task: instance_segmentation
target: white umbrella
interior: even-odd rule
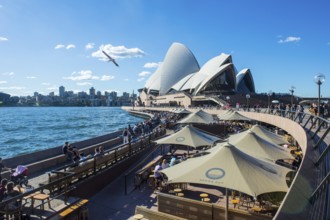
[[[214,122],[214,120],[213,115],[206,112],[202,110],[200,110],[198,111],[190,114],[184,118],[177,122],[178,123],[187,123],[185,124],[192,123],[196,123],[209,124],[213,122]]]
[[[168,177],[168,183],[179,183],[184,182],[201,184],[217,186],[236,190],[252,196],[256,196],[265,193],[282,191],[280,192],[285,192],[289,189],[286,183],[286,176],[290,169],[262,160],[249,156],[232,145],[228,144],[223,145],[217,144],[216,148],[212,153],[199,157],[189,159],[186,161],[169,168],[160,171]]]
[[[259,136],[257,134],[250,130],[247,131],[240,134],[230,136],[229,139],[229,143],[233,145],[245,153],[257,158],[264,159],[274,162],[275,162],[280,159],[294,159],[294,158],[291,154],[289,149],[283,147],[266,140]]]
[[[178,109],[175,111],[174,112],[174,113],[181,114],[190,114],[191,112],[183,108],[184,109]]]
[[[226,115],[231,113],[235,110],[229,109],[223,113],[218,115],[218,119],[219,118],[225,115]]]
[[[190,125],[187,125],[179,131],[168,136],[155,141],[158,144],[168,144],[183,145],[193,147],[195,148],[201,146],[208,146],[213,145],[216,141],[221,140],[220,138],[209,134],[202,131]]]
[[[242,115],[236,111],[231,111],[233,112],[229,112],[222,115],[218,115],[218,117],[220,120],[224,120],[239,121],[249,121],[253,120],[249,118]]]
[[[256,133],[256,134],[264,139],[265,139],[276,144],[281,145],[285,144],[289,144],[288,141],[285,140],[283,136],[278,135],[270,131],[269,131],[263,127],[259,125],[254,125],[250,130]]]

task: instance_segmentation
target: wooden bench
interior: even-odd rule
[[[72,217],[72,215],[78,215],[78,218],[76,219],[87,220],[88,218],[88,211],[87,207],[88,201],[87,199],[79,199],[79,200],[71,204],[66,206],[58,211],[50,217],[46,219],[52,220],[56,220],[65,219]]]
[[[128,156],[129,154],[129,145],[126,145],[116,150],[116,159],[119,160],[120,160]]]
[[[48,172],[48,180],[43,182],[41,182],[40,181],[39,186],[43,186],[47,185],[46,189],[49,190],[50,194],[53,194],[58,190],[65,187],[65,180],[54,183],[69,174],[65,172]],[[52,184],[53,183],[55,184]]]
[[[88,201],[87,199],[83,199],[74,204],[70,206],[58,214],[62,218],[68,217],[71,213],[72,214],[78,210],[82,208],[82,207],[87,205]]]
[[[142,183],[142,182],[146,182],[148,180],[149,176],[152,172],[152,170],[156,165],[157,163],[161,162],[163,157],[160,155],[159,155],[135,173],[135,176],[134,181],[135,187],[139,187]]]
[[[115,162],[115,153],[113,152],[111,152],[105,155],[101,156],[100,156],[95,159],[96,161],[96,170],[100,170],[109,166],[113,163]]]
[[[76,174],[72,177],[71,182],[79,181],[77,180],[84,178],[88,176],[94,172],[94,159],[93,159],[85,161],[85,164],[80,164],[77,166],[73,167],[69,169],[69,172],[73,172]]]

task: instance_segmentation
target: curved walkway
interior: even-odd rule
[[[286,131],[292,135],[301,147],[304,156],[301,165],[293,182],[277,214],[273,219],[305,219],[311,213],[309,213],[311,206],[310,199],[312,194],[316,187],[317,182],[316,182],[318,171],[317,167],[315,166],[315,162],[319,156],[318,151],[315,151],[313,146],[314,142],[308,132],[308,126],[311,125],[309,121],[305,129],[303,126],[306,122],[306,117],[301,125],[296,122],[284,117],[254,112],[248,112],[240,111],[241,114],[250,118],[276,126]],[[214,115],[219,115],[227,111],[226,110],[214,109],[202,109],[205,111]],[[152,110],[166,111],[166,109],[167,108],[152,108]],[[325,140],[329,145],[330,141],[330,138],[328,134]],[[325,130],[321,130],[317,135],[322,136]],[[196,111],[200,108],[193,108],[188,111]],[[316,132],[316,128],[311,128],[311,133]],[[167,110],[171,110],[168,107]]]

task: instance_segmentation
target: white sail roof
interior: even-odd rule
[[[182,91],[184,90],[188,90],[195,89],[208,77],[215,74],[219,68],[227,62],[231,62],[231,56],[223,53],[211,59],[206,63],[202,66],[202,68],[191,77],[181,89]]]
[[[173,43],[169,49],[167,53],[163,62],[147,82],[146,87],[148,91],[153,90],[158,90],[160,95],[164,95],[170,90],[172,86],[184,77],[194,72],[198,72],[200,68],[196,59],[190,50],[182,44],[178,43]]]

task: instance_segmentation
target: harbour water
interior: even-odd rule
[[[80,141],[110,133],[122,129],[128,125],[143,121],[143,119],[129,114],[119,107],[2,107],[0,110],[0,157],[5,158],[10,158],[15,156],[62,145],[66,141],[73,142]]]

